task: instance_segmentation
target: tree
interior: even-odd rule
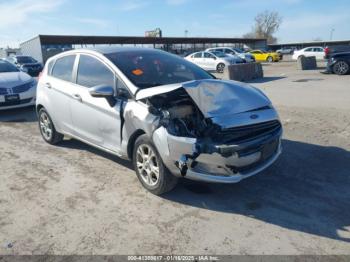
[[[253,31],[249,33],[244,35],[244,37],[249,37],[253,36],[256,38],[266,38],[269,44],[274,43],[278,40],[272,35],[276,32],[277,32],[282,22],[282,17],[276,12],[271,11],[271,12],[267,10],[263,12],[258,14],[257,15],[254,20],[255,20],[255,24],[252,30]]]

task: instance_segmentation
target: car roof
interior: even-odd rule
[[[308,46],[310,47],[306,47],[302,49],[311,48],[320,48],[324,49],[324,47],[320,46]]]
[[[94,51],[105,55],[115,53],[130,52],[134,51],[153,52],[164,52],[164,51],[157,49],[151,48],[133,47],[93,47],[95,48],[91,48],[79,49],[79,51],[88,50]],[[72,51],[74,51],[73,49]]]

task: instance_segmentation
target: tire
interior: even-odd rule
[[[39,121],[39,129],[43,139],[48,143],[52,145],[56,144],[62,141],[64,137],[61,133],[57,132],[55,128],[51,118],[47,112],[43,107],[41,110],[40,108],[38,115]]]
[[[217,72],[219,73],[223,73],[225,66],[225,64],[223,63],[219,63],[217,66]]]
[[[150,139],[147,135],[140,135],[135,142],[133,153],[133,159],[132,159],[135,171],[139,180],[145,189],[156,195],[160,195],[165,193],[173,189],[177,185],[178,178],[172,174],[170,172],[163,163],[161,158],[155,147]]]
[[[269,56],[268,58],[267,56],[267,62],[272,63],[273,61],[273,57]]]
[[[333,72],[338,75],[344,75],[348,73],[349,73],[350,66],[349,65],[346,61],[340,60],[341,61],[337,61],[333,66]]]

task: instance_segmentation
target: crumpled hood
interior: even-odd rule
[[[212,118],[219,117],[221,118],[226,115],[231,115],[249,111],[267,106],[271,104],[270,100],[260,91],[247,84],[234,81],[212,80],[200,80],[184,83],[183,87],[191,97],[206,118]]]
[[[184,88],[206,118],[223,118],[226,116],[249,111],[267,106],[271,104],[270,100],[259,90],[247,84],[241,82],[226,80],[228,81],[211,79],[207,79],[205,80],[198,80],[177,84],[161,86],[140,90],[136,95],[136,99],[138,100],[153,96],[170,92],[179,88]]]
[[[33,78],[29,76],[29,75],[23,72],[8,72],[4,73],[0,73],[0,88],[10,88],[28,82]]]

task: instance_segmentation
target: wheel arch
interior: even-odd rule
[[[130,137],[128,141],[127,148],[127,155],[129,159],[132,159],[133,152],[135,143],[138,137],[141,137],[139,136],[143,135],[147,133],[145,131],[141,129],[137,129]]]
[[[46,108],[41,104],[37,104],[36,107],[36,113],[38,114],[41,109],[44,108]]]

